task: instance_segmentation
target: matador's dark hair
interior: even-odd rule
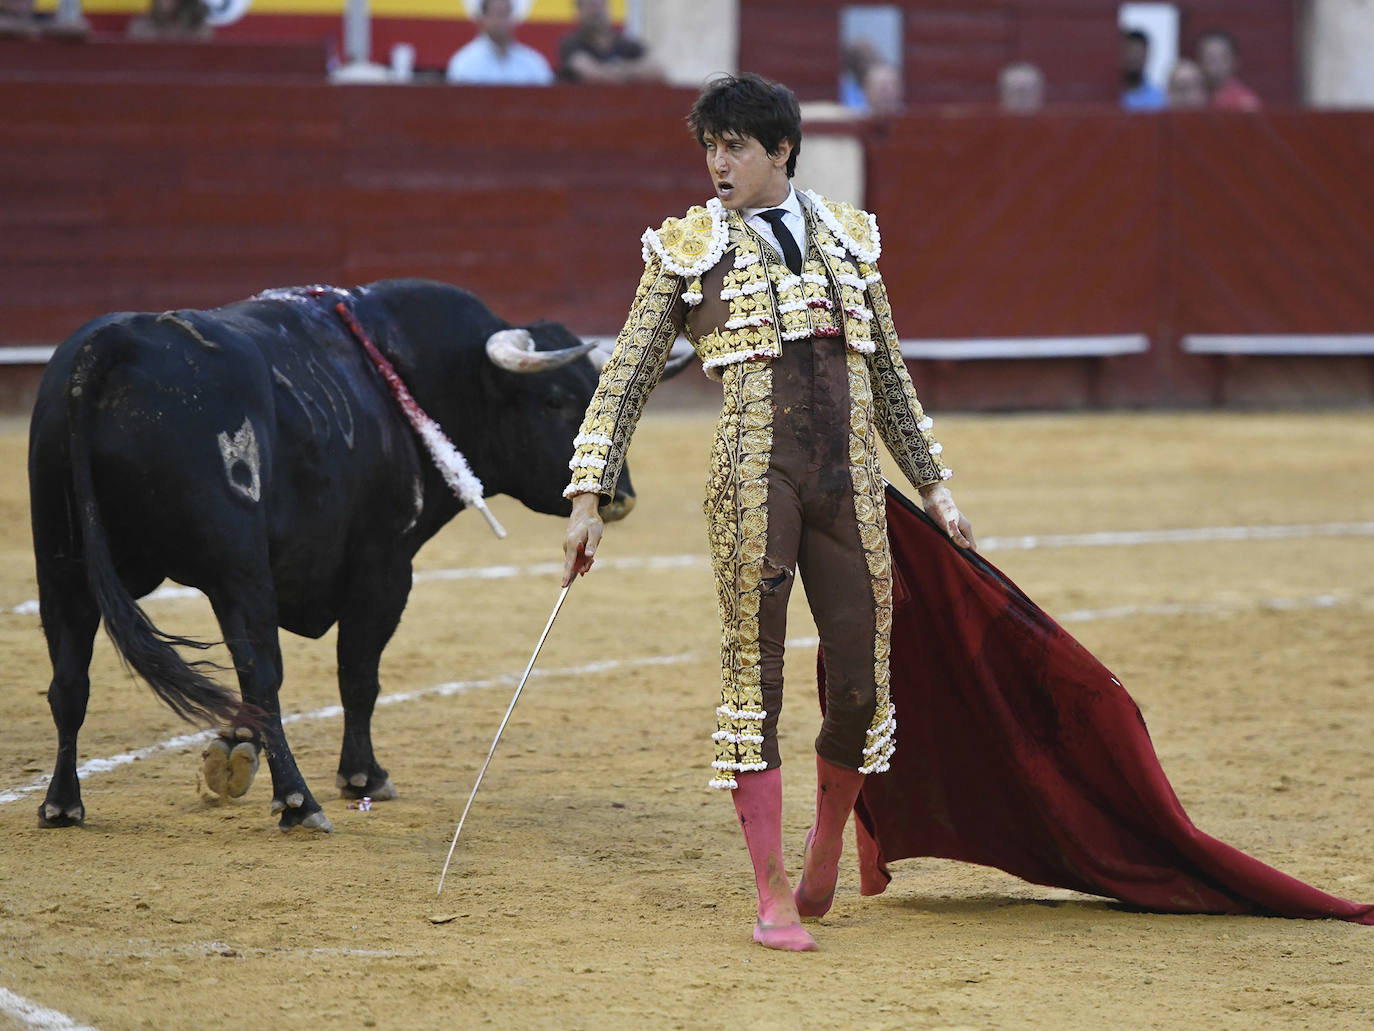
[[[688,128],[703,147],[706,133],[715,136],[736,135],[756,138],[769,155],[776,154],[782,141],[789,140],[793,146],[786,166],[787,177],[793,177],[801,145],[801,113],[796,96],[788,87],[755,74],[739,76],[722,76],[709,82],[696,100],[687,119]]]

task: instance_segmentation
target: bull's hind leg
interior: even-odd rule
[[[380,690],[379,665],[382,652],[397,627],[410,590],[412,575],[409,561],[388,570],[355,577],[355,582],[365,584],[367,589],[354,592],[339,619],[337,648],[340,695],[344,710],[344,734],[336,782],[344,798],[396,799],[397,793],[386,770],[376,761],[371,738],[370,723]]]
[[[90,692],[89,667],[100,614],[85,582],[84,570],[77,575],[55,577],[47,574],[40,559],[40,611],[53,669],[53,676],[48,692],[49,705],[58,733],[58,750],[53,774],[45,798],[38,811],[38,826],[48,828],[78,825],[84,823],[85,816],[77,770],[77,738],[85,717]]]
[[[258,721],[255,727],[244,725],[235,728],[232,743],[221,737],[220,745],[227,749],[225,785],[241,794],[247,790],[257,763],[248,760],[247,749],[265,748],[273,785],[272,811],[280,814],[279,825],[283,831],[298,827],[331,831],[333,827],[308,788],[289,749],[281,722],[279,695],[283,669],[276,622],[276,606],[270,595],[260,589],[245,591],[242,598],[223,592],[211,593],[211,600],[238,674],[243,700]],[[265,573],[257,583],[271,583]]]

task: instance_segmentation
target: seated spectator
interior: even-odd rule
[[[1210,96],[1210,103],[1213,108],[1236,111],[1253,111],[1261,108],[1260,98],[1236,77],[1235,72],[1238,61],[1238,49],[1233,37],[1225,31],[1214,29],[1202,33],[1197,42],[1197,60],[1206,80]]]
[[[207,22],[209,11],[203,0],[152,0],[148,13],[131,18],[126,27],[126,34],[133,38],[146,39],[205,39],[213,36],[213,29]]]
[[[842,68],[839,85],[838,99],[843,106],[867,113],[869,105],[864,86],[864,82],[870,68],[881,60],[873,43],[866,39],[859,39],[844,47],[841,56]]]
[[[445,77],[449,83],[491,85],[547,85],[553,82],[553,72],[546,59],[536,50],[515,40],[515,19],[511,0],[482,0],[478,20],[480,31],[476,38],[454,53],[448,64]]]
[[[31,38],[39,35],[39,25],[34,13],[32,0],[0,0],[0,38]]]
[[[1044,75],[1036,65],[1025,61],[1011,63],[1003,68],[998,76],[999,102],[1001,110],[1012,113],[1029,113],[1041,110],[1044,105]]]
[[[1122,33],[1121,69],[1122,79],[1122,90],[1120,96],[1120,105],[1124,110],[1137,111],[1157,110],[1166,106],[1167,98],[1164,92],[1145,77],[1145,69],[1148,62],[1150,40],[1146,33],[1136,28]]]
[[[56,13],[35,11],[33,0],[0,0],[0,38],[35,38],[39,36],[82,38],[89,33],[89,24],[79,11],[64,11],[60,6]]]
[[[904,85],[901,72],[897,67],[884,61],[877,61],[870,65],[863,80],[864,92],[867,104],[867,113],[874,117],[881,118],[892,117],[904,111]]]
[[[1198,109],[1208,106],[1209,98],[1205,78],[1201,69],[1195,62],[1182,58],[1175,65],[1170,74],[1168,81],[1168,106],[1172,109]]]
[[[569,82],[605,82],[618,83],[661,80],[663,76],[659,66],[647,56],[647,50],[642,43],[627,36],[613,25],[608,10],[607,0],[576,0],[577,28],[560,42],[559,79]]]

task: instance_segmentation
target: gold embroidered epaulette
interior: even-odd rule
[[[704,206],[693,206],[684,216],[667,218],[658,230],[646,229],[642,238],[644,259],[647,263],[655,253],[670,271],[690,279],[699,277],[718,263],[728,245],[728,229],[724,210],[718,198],[713,198]]]
[[[845,202],[831,201],[809,189],[805,195],[812,200],[815,212],[827,226],[846,250],[861,261],[871,265],[876,263],[881,253],[881,239],[875,216]]]

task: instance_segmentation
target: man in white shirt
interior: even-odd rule
[[[450,83],[492,85],[549,85],[554,77],[550,65],[538,51],[515,40],[515,19],[511,0],[482,0],[479,19],[481,30],[476,38],[453,54],[446,69],[446,80]]]

